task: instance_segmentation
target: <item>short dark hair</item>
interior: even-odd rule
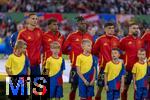
[[[34,13],[30,13],[28,16],[28,18],[29,18],[34,15],[38,16]]]
[[[145,52],[147,51],[143,48],[141,48],[137,51],[144,52]]]
[[[52,18],[48,20],[48,25],[52,24],[53,22],[57,22],[57,19],[56,18]]]
[[[118,48],[113,48],[112,51],[118,51],[119,54],[122,54],[122,51]]]
[[[83,39],[82,42],[82,44],[87,43],[91,43],[92,45],[92,41],[88,39]]]
[[[132,21],[128,23],[128,27],[130,27],[134,25],[139,25],[137,24],[139,23],[135,22]]]
[[[105,24],[104,27],[113,26],[115,26],[115,24],[111,22],[109,22]]]

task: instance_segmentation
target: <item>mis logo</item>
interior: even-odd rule
[[[8,76],[10,77],[6,77],[6,95],[17,96],[27,96],[32,95],[39,96],[37,95],[44,96],[48,96],[49,94],[49,78],[46,76],[31,76],[33,77],[25,76]]]

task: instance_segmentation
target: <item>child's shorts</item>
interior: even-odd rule
[[[118,90],[110,90],[108,91],[107,92],[107,100],[118,100],[120,97],[120,91]]]
[[[143,100],[143,98],[147,98],[148,94],[148,89],[146,87],[142,87],[138,88],[137,86],[137,91],[135,91],[135,96],[136,100]]]
[[[79,96],[83,98],[92,97],[94,96],[94,86],[87,86],[82,83],[80,84],[79,82]]]
[[[50,86],[50,98],[62,98],[63,96],[63,88],[60,84],[60,86]]]

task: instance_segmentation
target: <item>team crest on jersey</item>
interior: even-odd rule
[[[28,36],[28,40],[32,39],[30,38],[32,37]]]
[[[48,40],[49,41],[51,41],[50,37]]]
[[[78,37],[75,41],[79,41]]]
[[[108,45],[108,43],[104,43],[104,46]]]
[[[130,40],[128,43],[129,45],[133,43],[131,42]]]

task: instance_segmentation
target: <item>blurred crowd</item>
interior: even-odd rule
[[[52,12],[69,13],[92,13],[90,12],[103,13],[120,14],[144,14],[149,15],[150,13],[150,0],[5,0],[1,0],[0,7],[0,12]],[[1,2],[3,1],[3,3]]]

